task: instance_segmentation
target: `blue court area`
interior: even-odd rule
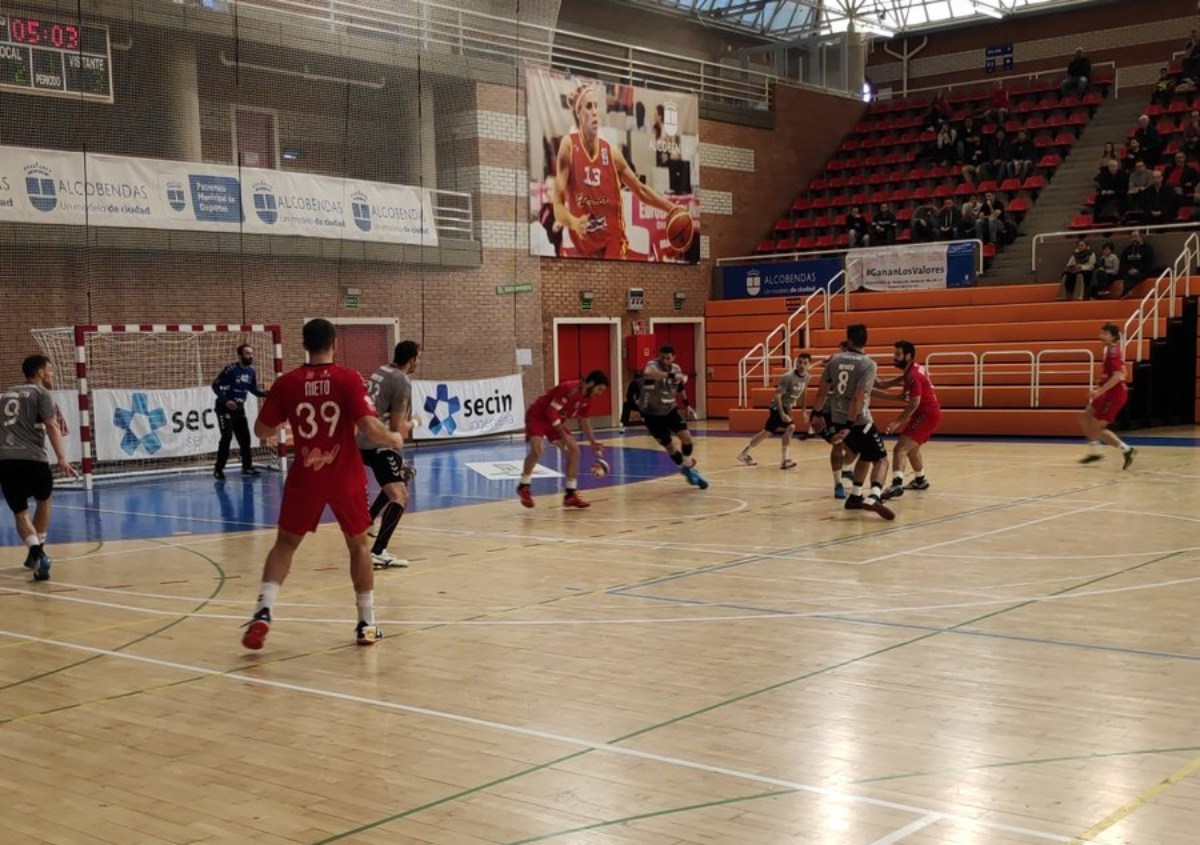
[[[50,533],[50,544],[155,538],[191,534],[226,533],[274,527],[282,496],[284,475],[266,470],[260,476],[243,478],[235,465],[228,470],[226,481],[214,480],[209,472],[193,472],[120,481],[99,481],[91,491],[63,488],[55,491]],[[516,479],[491,480],[468,464],[493,464],[491,471],[504,471],[506,463],[518,475],[526,450],[523,439],[419,447],[406,453],[419,471],[411,490],[410,511],[417,512],[509,499],[519,508],[515,495]],[[639,482],[668,475],[677,468],[659,447],[623,448],[619,437],[599,436],[611,445],[604,451],[612,473],[604,479],[593,478],[588,470],[594,453],[584,446],[580,490]],[[534,478],[534,496],[553,495],[562,488],[562,477]],[[539,465],[562,474],[566,463],[557,449],[547,448]],[[0,530],[0,546],[20,546],[11,518],[4,518]],[[371,479],[371,496],[378,488]]]

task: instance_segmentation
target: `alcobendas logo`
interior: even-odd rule
[[[26,175],[25,182],[27,195],[31,204],[37,210],[43,212],[49,212],[54,210],[57,204],[57,195],[52,171],[49,167],[36,162],[23,168]]]

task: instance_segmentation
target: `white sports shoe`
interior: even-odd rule
[[[392,567],[407,567],[411,564],[407,559],[397,558],[385,549],[382,553],[378,554],[372,553],[372,562],[375,569],[384,569]]]
[[[749,466],[753,466],[757,465],[757,461],[755,461],[749,453],[742,452],[737,455],[737,460],[743,464]]]

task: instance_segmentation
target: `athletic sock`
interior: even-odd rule
[[[378,518],[380,514],[390,501],[390,499],[384,491],[380,490],[371,505],[369,511],[370,516],[373,521]]]
[[[835,486],[840,485],[842,481],[840,470],[833,470],[832,473]]]
[[[913,480],[917,482],[924,482],[926,479],[925,475],[923,471],[916,473]]]
[[[781,448],[782,456],[782,460],[787,461],[790,456],[789,454],[790,450],[788,446],[784,446]]]
[[[523,474],[520,478],[519,484],[522,486],[528,486],[531,484],[532,476],[531,474],[527,475]]]
[[[404,507],[395,502],[389,502],[388,506],[383,511],[380,528],[372,548],[372,554],[378,555],[387,550],[388,546],[404,512]]]
[[[1118,447],[1123,453],[1129,451],[1130,447],[1123,441],[1117,438],[1117,443]]]
[[[902,486],[903,482],[903,474],[898,472],[893,474],[893,478],[892,482],[893,486]],[[922,476],[918,473],[916,477],[919,478]]]
[[[48,535],[41,535],[39,543],[40,546],[45,546],[48,541]]]
[[[870,497],[874,499],[881,499],[882,493],[882,486],[880,483],[872,481],[870,487]]]
[[[41,543],[37,534],[36,533],[27,536],[23,538],[24,543],[31,549],[37,548]]]
[[[356,593],[356,603],[359,620],[370,625],[374,624],[375,618],[373,603],[373,590],[369,591]]]
[[[280,585],[276,583],[263,581],[261,585],[256,608],[255,613],[265,610],[270,613],[272,608],[276,601],[280,589]]]
[[[863,485],[857,482],[853,482],[851,491],[853,496],[861,497],[862,493]]]
[[[1098,440],[1091,440],[1089,444],[1091,452],[1095,454],[1100,454],[1102,450],[1103,444]]]

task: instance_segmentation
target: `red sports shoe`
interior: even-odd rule
[[[521,484],[517,489],[517,495],[522,505],[527,508],[533,508],[535,504],[530,487]]]
[[[579,509],[590,507],[590,503],[580,497],[577,492],[573,491],[563,497],[563,507],[581,508]]]
[[[256,616],[247,626],[242,639],[242,645],[246,648],[252,650],[258,650],[262,649],[267,635],[270,629],[270,622],[269,617]]]

